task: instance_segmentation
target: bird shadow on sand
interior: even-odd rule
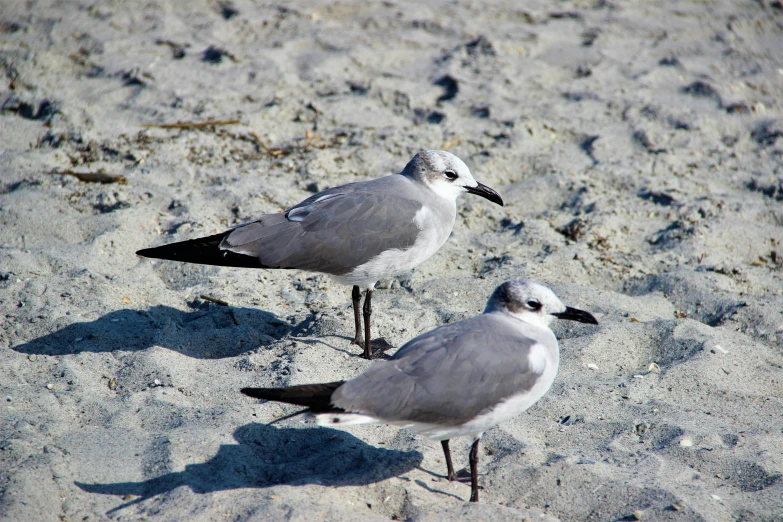
[[[86,352],[139,351],[154,346],[161,346],[190,357],[211,359],[235,356],[281,339],[295,331],[297,327],[286,322],[272,313],[259,309],[223,306],[202,302],[191,306],[191,311],[184,311],[166,306],[155,306],[146,310],[124,309],[108,313],[93,321],[70,324],[56,331],[12,348],[17,352],[45,355],[62,355]]]
[[[366,485],[404,474],[420,466],[423,456],[420,452],[378,448],[369,445],[346,432],[321,427],[304,429],[284,428],[255,423],[239,427],[233,434],[238,444],[222,445],[215,456],[205,463],[187,465],[183,471],[170,473],[139,482],[122,482],[102,484],[75,482],[76,486],[85,492],[126,497],[133,494],[134,499],[112,509],[109,514],[183,486],[189,487],[194,493],[201,494],[240,488],[263,488],[279,485],[300,485],[315,484],[334,487]]]

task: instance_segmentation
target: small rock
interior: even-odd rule
[[[638,510],[638,509],[633,511],[632,515],[635,520],[642,520],[644,512],[642,510]]]
[[[52,390],[54,388],[53,384],[49,383],[50,384],[46,384],[46,388],[50,390]]]
[[[153,386],[161,386],[162,384],[160,380],[158,379],[154,379],[153,384]]]
[[[595,371],[596,371],[600,368],[598,366],[592,363],[588,363],[587,366],[588,369]]]
[[[681,511],[685,509],[686,505],[682,500],[681,500],[672,505],[671,508],[676,511]]]
[[[680,440],[680,445],[683,447],[692,447],[694,443],[693,442],[690,438],[684,438]]]

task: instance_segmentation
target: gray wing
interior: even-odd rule
[[[389,421],[408,421],[446,425],[459,425],[488,410],[502,400],[532,387],[541,376],[529,367],[529,350],[538,341],[526,337],[503,321],[487,313],[476,317],[440,327],[414,339],[402,347],[391,360],[376,362],[363,374],[340,387],[332,397],[333,404],[350,412],[370,414]]]
[[[258,257],[262,265],[272,268],[293,268],[338,275],[343,275],[388,249],[407,249],[413,245],[420,232],[414,220],[416,213],[422,208],[423,204],[409,181],[399,176],[389,176],[367,182],[350,184],[332,188],[312,196],[282,213],[264,215],[258,220],[235,229],[221,242],[221,249]]]

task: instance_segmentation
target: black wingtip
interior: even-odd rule
[[[218,266],[252,268],[274,268],[262,264],[257,256],[241,254],[222,249],[220,245],[225,236],[232,232],[226,231],[215,235],[167,244],[157,247],[147,248],[136,251],[137,255],[142,257],[198,264]]]
[[[343,381],[336,382],[293,386],[282,388],[243,388],[239,391],[245,395],[253,398],[265,400],[283,402],[307,407],[313,412],[340,411],[331,405],[331,394],[345,382]]]
[[[267,391],[267,389],[261,388],[243,388],[239,391],[243,394],[250,397],[258,399],[267,399],[265,392]]]

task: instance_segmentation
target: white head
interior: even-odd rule
[[[428,187],[437,195],[453,203],[461,193],[468,192],[479,195],[493,202],[502,206],[503,202],[499,195],[492,189],[475,181],[467,165],[460,159],[447,151],[427,151],[416,154],[406,166],[401,174]]]
[[[597,320],[589,313],[565,306],[549,288],[536,283],[519,280],[510,280],[497,287],[488,301],[484,313],[496,312],[498,311],[507,313],[525,322],[547,328],[555,318],[568,319],[591,324],[598,324]]]

